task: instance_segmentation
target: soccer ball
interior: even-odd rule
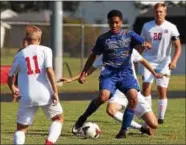
[[[100,128],[99,127],[96,123],[90,122],[85,122],[81,128],[81,134],[86,138],[98,138],[101,132]]]

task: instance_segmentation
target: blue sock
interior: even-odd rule
[[[98,109],[100,105],[95,104],[95,100],[92,100],[89,105],[88,107],[82,116],[83,118],[87,118],[92,114]]]
[[[122,128],[120,129],[124,130],[128,130],[126,129],[129,128],[134,116],[134,110],[133,110],[126,108],[123,116]]]

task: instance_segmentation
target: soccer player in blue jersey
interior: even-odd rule
[[[97,56],[103,54],[103,60],[104,68],[101,73],[99,79],[99,96],[92,100],[85,112],[81,115],[75,124],[73,128],[73,133],[76,134],[80,128],[90,115],[96,111],[99,107],[101,105],[108,100],[110,96],[114,93],[117,88],[126,95],[128,100],[128,105],[125,111],[123,116],[123,120],[121,128],[119,132],[115,137],[119,139],[122,138],[126,138],[126,133],[127,129],[130,125],[134,115],[134,110],[138,101],[137,98],[137,92],[139,91],[139,87],[137,82],[133,75],[132,71],[131,60],[131,54],[134,47],[139,45],[143,47],[150,48],[151,44],[144,41],[145,40],[133,31],[126,32],[121,29],[122,23],[122,13],[117,10],[111,10],[107,16],[110,29],[109,31],[99,36],[93,49],[82,71],[79,79],[79,83],[84,83],[86,79],[86,74],[89,69],[92,65]]]

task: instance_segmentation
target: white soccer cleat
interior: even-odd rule
[[[81,129],[76,127],[75,124],[72,128],[72,133],[75,135],[81,135]]]

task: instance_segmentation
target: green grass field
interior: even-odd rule
[[[92,139],[84,139],[81,137],[77,137],[72,135],[71,130],[72,126],[76,120],[88,105],[89,101],[67,101],[61,102],[63,106],[65,118],[64,126],[63,127],[62,134],[56,144],[185,144],[185,136],[186,138],[185,129],[185,99],[169,99],[168,107],[166,117],[165,123],[159,126],[158,130],[155,130],[154,135],[150,137],[145,135],[141,136],[141,135],[138,131],[131,129],[128,132],[127,139],[120,140],[116,140],[115,136],[118,132],[120,128],[120,124],[111,118],[105,113],[106,105],[104,105],[95,113],[87,120],[96,122],[100,127],[102,132],[99,138],[94,140]],[[16,126],[16,114],[18,107],[18,103],[1,103],[1,144],[13,144],[13,136]],[[30,127],[28,133],[26,137],[26,144],[43,144],[48,132],[48,128],[50,124],[50,120],[45,119],[44,113],[40,109],[37,113],[33,126]],[[157,106],[157,101],[155,98],[153,101],[153,109],[156,114]],[[142,120],[138,121],[142,123]]]

